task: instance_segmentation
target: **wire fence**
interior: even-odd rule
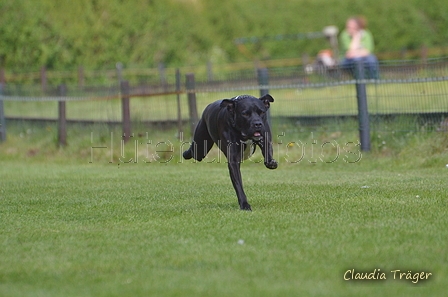
[[[200,114],[207,104],[215,100],[233,97],[240,94],[259,96],[261,90],[268,91],[275,99],[270,114],[273,126],[287,123],[297,126],[313,126],[315,130],[324,129],[357,129],[358,104],[356,86],[363,83],[366,87],[369,119],[372,128],[382,132],[391,129],[399,129],[405,131],[417,131],[423,127],[427,130],[445,130],[448,116],[448,57],[423,61],[394,61],[380,64],[380,77],[376,79],[355,79],[349,72],[337,67],[327,68],[317,65],[282,67],[272,67],[264,70],[268,75],[260,80],[260,71],[240,70],[221,78],[217,74],[212,78],[205,76],[197,76],[193,88],[187,89],[185,74],[176,73],[167,75],[162,83],[145,83],[144,79],[130,86],[126,97],[130,99],[129,109],[131,120],[134,125],[157,125],[157,127],[174,126],[185,131],[192,119],[187,98],[189,93],[195,94],[197,112]],[[120,124],[123,119],[122,90],[118,81],[114,84],[90,86],[64,86],[62,93],[60,86],[47,86],[44,91],[40,85],[3,85],[1,96],[4,128],[9,122],[18,121],[24,122],[57,121],[60,115],[57,102],[65,102],[66,119],[69,123],[112,124]],[[334,123],[343,119],[351,120],[353,125],[340,126]],[[393,120],[398,121],[401,125],[390,128],[387,123]],[[321,125],[325,122],[331,124]]]

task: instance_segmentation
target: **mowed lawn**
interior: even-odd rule
[[[445,166],[421,169],[404,169],[381,166],[363,160],[355,164],[281,164],[277,170],[267,170],[260,164],[243,164],[242,175],[252,212],[240,211],[228,176],[226,164],[189,163],[149,164],[65,164],[37,162],[1,161],[0,170],[0,296],[442,296],[446,293],[448,277],[448,209],[446,185],[448,170]],[[384,272],[387,280],[343,280],[350,277],[352,268],[356,272]],[[431,273],[428,280],[394,280],[393,269],[405,273]]]

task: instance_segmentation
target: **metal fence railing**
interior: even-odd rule
[[[196,93],[196,104],[199,115],[209,102],[242,94],[260,95],[260,89],[268,90],[276,101],[272,106],[271,115],[273,123],[288,122],[302,125],[315,124],[320,125],[324,119],[358,118],[357,92],[356,86],[361,83],[365,85],[370,123],[374,129],[388,129],[384,123],[391,119],[400,118],[401,125],[400,129],[412,131],[425,124],[428,129],[440,129],[440,125],[448,116],[448,57],[424,61],[394,61],[380,64],[380,79],[355,79],[347,72],[339,68],[315,69],[309,70],[302,67],[274,67],[267,69],[268,77],[262,82],[257,71],[236,71],[222,79],[216,76],[212,79],[205,77],[196,79],[194,89],[187,91]],[[0,97],[3,107],[4,120],[7,126],[9,121],[58,121],[58,102],[65,101],[66,118],[67,122],[113,124],[122,122],[122,92],[118,82],[104,86],[75,86],[67,85],[63,94],[56,86],[47,86],[45,92],[38,86],[4,85]],[[176,75],[174,80],[170,80],[157,84],[140,83],[129,86],[130,114],[132,123],[182,123],[188,125],[190,114],[188,108],[186,84],[183,75]],[[349,129],[357,129],[356,125]]]

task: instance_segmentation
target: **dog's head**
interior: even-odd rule
[[[275,101],[271,95],[267,94],[260,98],[258,98],[248,95],[237,96],[236,98],[222,100],[221,107],[226,107],[231,116],[230,117],[231,125],[240,132],[243,140],[251,139],[256,142],[261,140],[265,132],[267,132],[267,118],[266,113],[270,107],[270,103]]]

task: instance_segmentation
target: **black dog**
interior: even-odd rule
[[[183,153],[184,159],[193,159],[200,161],[205,157],[215,143],[225,155],[228,161],[229,174],[238,199],[241,210],[251,210],[243,189],[242,180],[240,169],[240,163],[251,155],[255,150],[255,143],[259,146],[263,154],[265,166],[270,169],[277,169],[277,163],[273,158],[273,152],[271,140],[271,131],[266,117],[266,113],[274,99],[268,94],[260,98],[247,95],[239,96],[229,99],[219,100],[208,105],[205,109],[199,122],[198,122],[190,148]]]

